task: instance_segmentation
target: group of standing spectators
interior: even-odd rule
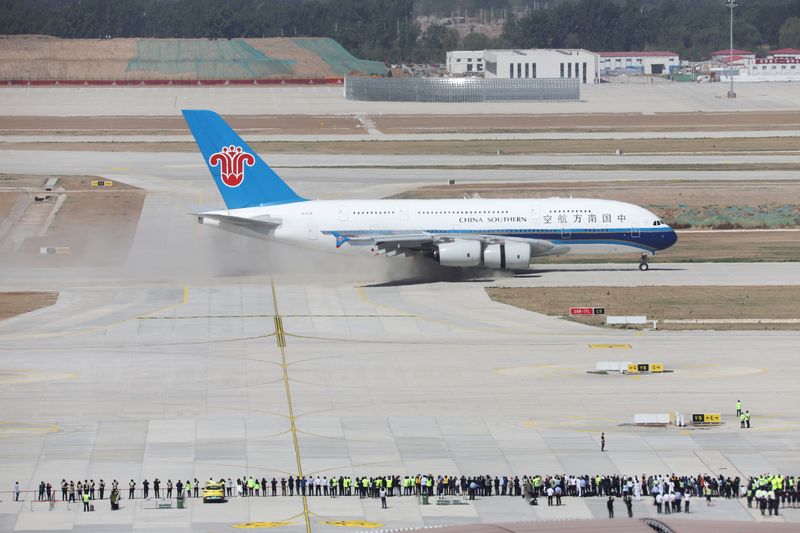
[[[538,498],[547,498],[548,505],[561,505],[561,497],[606,497],[613,508],[613,498],[622,498],[626,506],[645,497],[651,497],[658,513],[688,512],[693,498],[703,498],[709,506],[713,497],[731,498],[746,497],[749,508],[754,505],[764,514],[777,515],[780,507],[797,507],[800,496],[800,477],[768,474],[752,477],[743,482],[737,477],[699,475],[695,476],[661,475],[640,476],[596,475],[457,476],[444,474],[418,474],[413,476],[392,475],[371,477],[331,476],[292,476],[270,479],[245,476],[236,479],[222,478],[201,483],[197,479],[173,482],[171,478],[164,483],[158,478],[143,480],[140,485],[132,478],[128,483],[128,499],[143,498],[199,498],[203,487],[209,483],[220,484],[227,497],[308,496],[356,496],[363,498],[414,496],[466,496],[470,498],[498,496],[524,496],[531,504],[537,504]],[[112,507],[119,502],[121,487],[115,478],[108,486],[104,480],[67,481],[63,478],[56,490],[52,484],[40,481],[37,492],[39,500],[56,500],[58,490],[63,501],[84,503],[85,511],[94,499],[112,498]],[[15,499],[19,501],[20,487],[18,481],[14,487]]]

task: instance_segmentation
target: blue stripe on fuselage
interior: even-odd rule
[[[420,230],[426,233],[433,234],[458,234],[487,235],[512,238],[545,240],[559,245],[578,244],[612,244],[628,246],[650,251],[664,250],[676,243],[677,237],[673,229],[661,227],[653,228],[648,227],[629,230],[619,230],[572,229],[566,230],[521,229],[471,230],[465,229],[433,230]],[[323,231],[323,233],[338,236],[402,233],[404,231],[370,230],[338,230],[336,231]],[[640,233],[638,237],[631,236],[636,232]]]

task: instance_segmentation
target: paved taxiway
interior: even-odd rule
[[[286,476],[297,471],[298,456],[304,473],[376,475],[387,472],[525,473],[530,472],[675,472],[749,475],[769,471],[799,472],[800,417],[796,411],[797,333],[632,332],[595,329],[491,302],[481,288],[492,282],[359,285],[332,281],[307,284],[296,278],[256,278],[243,280],[208,279],[206,285],[108,283],[99,278],[73,279],[54,306],[0,323],[4,384],[0,396],[8,417],[0,427],[0,478],[32,483],[76,477],[130,479],[257,475]],[[28,504],[0,503],[0,523],[20,529],[88,527],[194,527],[200,530],[247,520],[294,521],[287,529],[305,529],[301,499],[280,498],[277,502],[237,502],[224,507],[192,503],[191,512],[145,510],[128,502],[123,513],[32,512]],[[406,498],[382,514],[373,501],[309,498],[309,520],[314,530],[334,529],[321,523],[331,519],[367,519],[392,527],[497,520],[603,516],[602,500],[570,502],[566,511],[528,507],[516,499],[483,501],[467,508],[421,508]],[[634,412],[724,412],[724,426],[702,431],[629,427]],[[585,373],[599,360],[659,361],[676,372],[657,376],[598,376]],[[629,269],[594,267],[609,280],[675,275],[669,270],[640,273],[633,264]],[[754,415],[754,429],[741,432],[730,411],[740,396]],[[751,519],[747,509],[736,502],[705,513],[706,518]],[[27,274],[5,282],[3,289],[63,285]],[[274,316],[281,316],[286,347],[277,345]],[[599,432],[606,432],[608,452],[599,452]],[[627,349],[592,348],[607,343],[630,345]],[[754,391],[781,390],[781,400]],[[583,272],[572,271],[572,282],[583,283]],[[650,505],[638,504],[637,515],[651,512]],[[727,267],[719,265],[708,276],[723,275]],[[770,265],[750,266],[769,276]],[[292,430],[288,398],[296,425]],[[787,510],[786,520],[800,519]]]

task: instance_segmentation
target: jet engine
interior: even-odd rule
[[[527,268],[530,264],[531,254],[530,247],[527,243],[510,241],[503,244],[495,244],[487,245],[483,253],[483,262],[486,267],[497,269],[520,269]]]
[[[482,245],[480,241],[476,240],[466,240],[458,239],[451,242],[443,243],[439,244],[434,254],[434,258],[443,266],[452,267],[475,267],[480,265],[482,260]]]

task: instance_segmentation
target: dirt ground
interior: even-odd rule
[[[641,131],[708,131],[711,137],[714,131],[755,131],[800,129],[800,111],[783,111],[779,112],[612,114],[530,115],[445,115],[441,116],[401,115],[370,115],[366,117],[374,122],[379,130],[386,134],[441,133],[493,133]],[[0,116],[0,134],[65,133],[101,134],[186,133],[185,123],[180,116],[54,117],[22,117]],[[326,115],[276,115],[238,116],[225,117],[233,127],[246,133],[299,134],[366,134],[354,116]],[[669,148],[693,151],[692,144],[699,143],[697,149],[710,150],[719,138],[693,140],[667,140]],[[532,141],[504,141],[500,144],[494,143],[494,153],[499,148],[509,153],[523,153],[541,143]],[[745,139],[755,150],[777,150],[776,143],[787,142],[777,139]],[[619,147],[629,151],[640,151],[643,140],[612,141],[611,153]],[[552,151],[574,151],[587,141],[563,141],[565,149]],[[400,143],[414,148],[411,153],[420,153],[419,147],[425,148],[426,142],[412,143]],[[798,150],[796,139],[790,139],[795,143],[786,145],[786,150]],[[448,143],[435,145],[441,150]],[[727,149],[742,149],[740,144]],[[381,142],[383,147],[393,147],[388,143]],[[472,145],[460,141],[452,144]],[[723,144],[733,144],[734,138]]]
[[[97,135],[112,134],[116,135],[171,134],[185,134],[189,132],[182,116],[159,116],[147,117],[139,116],[91,117],[0,116],[0,134],[5,135],[23,134],[27,135],[40,134],[54,135],[59,134],[70,135],[74,134]],[[225,118],[232,127],[241,133],[258,134],[366,134],[353,116],[274,115],[263,116],[233,116]]]
[[[16,229],[37,220],[41,226],[17,246],[4,242],[11,237],[6,234],[0,245],[5,247],[3,261],[6,266],[109,266],[121,264],[126,257],[137,227],[146,194],[144,190],[116,181],[108,188],[92,187],[91,182],[102,178],[90,176],[60,176],[56,191],[48,194],[45,202],[33,202],[34,192],[41,192],[47,177],[31,176],[0,175],[0,206],[8,204],[11,196],[28,195],[29,201],[28,208],[19,221],[15,221]],[[39,250],[43,247],[69,247],[69,253],[42,255]],[[41,213],[44,208],[49,213],[56,210],[51,223],[45,228],[45,217],[34,218],[30,215],[35,211]],[[58,207],[58,197],[64,197],[63,203]],[[10,234],[16,230],[12,227]]]
[[[58,298],[59,292],[8,292],[4,293],[0,293],[0,321],[9,318],[28,312],[55,304]]]
[[[759,112],[676,113],[658,113],[542,115],[487,115],[453,116],[449,115],[407,116],[379,116],[371,117],[379,130],[388,133],[514,132],[595,131],[663,131],[678,130],[682,131],[769,130],[796,129],[800,126],[800,111]]]
[[[800,287],[746,286],[699,287],[695,286],[645,286],[641,287],[567,287],[545,288],[487,288],[487,292],[494,301],[553,316],[569,316],[569,307],[604,307],[607,315],[628,316],[646,315],[649,320],[686,319],[759,319],[800,318],[797,301],[800,296]],[[783,329],[795,330],[800,329],[800,324],[659,324],[659,329],[685,330],[689,329],[760,330]],[[605,317],[571,317],[581,323],[600,325],[605,323]]]
[[[2,192],[0,195],[0,221],[5,220],[18,200],[21,193],[11,192]]]
[[[362,155],[495,155],[499,151],[505,155],[546,154],[614,154],[616,149],[622,149],[627,154],[709,154],[734,152],[738,155],[796,154],[800,149],[795,138],[713,139],[595,140],[546,140],[512,141],[479,140],[473,141],[380,141],[365,136],[352,141],[257,141],[249,143],[252,148],[262,154],[277,153],[349,154]],[[622,155],[618,164],[571,164],[567,157],[561,165],[510,165],[501,163],[482,168],[517,169],[645,170],[651,169],[724,171],[733,170],[798,170],[798,163],[713,164],[627,164]],[[197,152],[196,143],[189,141],[159,142],[4,142],[0,132],[0,149],[138,152]],[[455,159],[447,168],[462,168]],[[470,164],[471,169],[481,169]],[[82,132],[88,135],[93,132]]]

